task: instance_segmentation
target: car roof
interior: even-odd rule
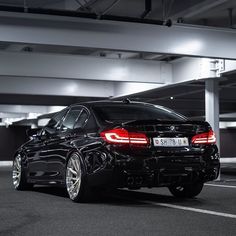
[[[128,100],[118,101],[102,100],[100,101],[90,101],[88,102],[78,103],[70,105],[71,106],[75,106],[82,105],[88,107],[98,106],[103,105],[119,105],[117,104],[122,105],[120,104],[129,105],[145,105],[154,106],[163,107],[161,106],[148,103],[133,101]]]

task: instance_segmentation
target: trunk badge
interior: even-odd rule
[[[173,131],[175,130],[175,126],[170,126],[170,130]]]

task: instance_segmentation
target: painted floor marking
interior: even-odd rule
[[[150,201],[146,202],[145,200],[145,203],[151,204],[153,205],[162,206],[164,207],[177,209],[182,210],[195,212],[204,214],[208,214],[212,215],[219,216],[223,217],[236,219],[236,215],[234,214],[225,213],[219,212],[208,210],[201,209],[189,207],[182,206],[178,205],[164,203],[160,203],[148,202]]]
[[[204,184],[204,186],[209,186],[216,187],[229,188],[236,188],[236,186],[232,185],[226,185],[212,184]]]
[[[234,157],[230,157],[232,158],[220,158],[220,163],[236,163],[236,158]]]
[[[0,167],[7,167],[12,166],[13,162],[11,161],[0,161]]]

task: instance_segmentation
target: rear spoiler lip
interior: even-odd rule
[[[182,125],[180,124],[187,125],[203,125],[210,126],[208,122],[204,121],[193,121],[189,120],[183,121],[165,120],[164,121],[162,120],[134,120],[130,121],[127,121],[119,124],[126,125],[136,125],[134,124],[141,125],[143,124],[148,125],[160,125],[164,124],[175,125]]]

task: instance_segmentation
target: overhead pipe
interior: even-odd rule
[[[164,21],[159,20],[145,19],[130,17],[117,16],[111,15],[103,15],[99,18],[102,20],[120,21],[123,22],[140,23],[148,24],[163,25],[164,25]]]
[[[233,27],[233,8],[228,8],[229,24],[229,25],[232,29]]]
[[[152,8],[152,0],[145,0],[145,9],[143,13],[141,15],[142,20],[143,19],[151,12]]]
[[[98,15],[94,13],[80,12],[64,10],[45,9],[41,8],[27,8],[27,13],[39,14],[52,15],[60,16],[75,17],[85,18],[92,19],[108,20],[115,21],[123,22],[140,23],[146,24],[163,25],[170,27],[172,25],[172,21],[170,20],[166,21],[162,20],[143,19],[139,18],[122,16],[110,15]],[[24,7],[6,6],[0,6],[0,11],[3,11],[25,13],[25,9]]]

